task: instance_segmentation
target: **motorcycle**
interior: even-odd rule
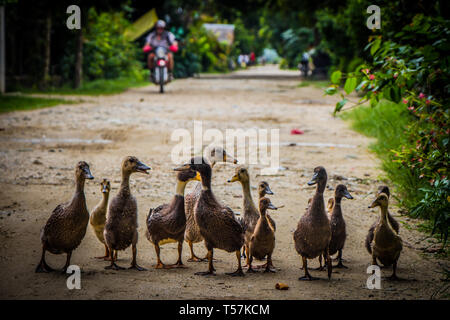
[[[156,47],[155,50],[154,66],[152,82],[160,86],[160,93],[164,93],[164,85],[170,82],[167,64],[168,64],[168,59],[167,52],[166,48],[162,47]]]

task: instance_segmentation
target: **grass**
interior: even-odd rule
[[[46,98],[41,98],[25,96],[20,96],[0,95],[0,113],[15,111],[31,110],[36,109],[50,107],[57,105],[64,104],[71,104],[79,102],[77,101],[70,101],[62,99]]]
[[[299,82],[301,83],[297,86],[301,88],[304,87],[313,86],[319,89],[322,89],[328,87],[330,83],[328,80],[305,80],[301,82]]]
[[[116,79],[102,79],[91,81],[87,81],[83,82],[81,88],[75,89],[67,85],[62,87],[53,87],[45,90],[29,89],[25,89],[20,91],[27,93],[36,93],[70,95],[89,95],[93,96],[104,95],[109,95],[121,93],[132,87],[141,87],[147,85],[149,85],[149,81],[145,80],[140,80],[135,78],[120,78]],[[149,77],[144,77],[146,80]]]
[[[403,146],[407,147],[412,143],[406,139],[404,132],[404,128],[411,120],[410,116],[403,105],[398,104],[386,101],[382,101],[374,108],[363,106],[345,112],[340,116],[345,120],[350,121],[353,129],[367,136],[376,138],[376,141],[368,147],[380,158],[382,163],[381,167],[386,174],[386,176],[393,184],[396,190],[397,199],[401,205],[407,208],[413,207],[421,198],[421,194],[415,191],[424,184],[416,177],[412,175],[409,169],[397,163],[392,161],[393,157],[392,149],[399,149]]]

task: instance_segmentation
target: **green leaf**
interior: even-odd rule
[[[340,82],[342,76],[342,72],[338,70],[338,71],[333,72],[331,76],[331,81],[333,84],[337,84],[337,86]]]
[[[362,90],[363,86],[367,84],[369,82],[366,80],[364,80],[357,86],[356,91],[358,91]]]
[[[347,94],[349,94],[353,91],[355,90],[357,83],[357,79],[354,77],[349,77],[351,78],[347,78],[346,83],[345,81],[344,89]]]
[[[376,53],[379,48],[381,44],[381,40],[380,39],[376,39],[373,43],[373,44],[370,49],[370,52],[372,56]]]
[[[325,92],[326,95],[334,95],[337,91],[338,90],[334,87],[330,87],[326,89]]]
[[[335,114],[341,110],[348,101],[347,99],[344,99],[340,101],[336,104],[335,108],[334,113]]]

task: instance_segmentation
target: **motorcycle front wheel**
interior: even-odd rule
[[[160,93],[164,93],[164,69],[162,68],[161,67],[159,75],[160,77],[159,81],[160,87]]]

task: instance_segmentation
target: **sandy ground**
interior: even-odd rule
[[[101,97],[83,97],[84,104],[66,105],[33,111],[1,114],[0,122],[0,299],[245,299],[428,299],[442,286],[439,261],[423,253],[423,248],[431,246],[424,234],[406,228],[404,224],[415,225],[417,221],[401,216],[393,205],[390,210],[402,223],[400,234],[405,242],[397,273],[406,281],[396,282],[382,281],[382,290],[366,289],[366,270],[371,260],[364,247],[364,238],[369,227],[378,215],[378,210],[366,209],[374,196],[380,174],[376,158],[366,150],[370,140],[348,129],[348,124],[332,116],[334,100],[315,87],[297,88],[298,82],[289,72],[283,73],[270,66],[245,72],[238,77],[177,80],[169,85],[164,95],[159,94],[156,86],[132,89],[120,95]],[[217,277],[195,277],[194,272],[206,270],[206,263],[187,263],[187,269],[156,270],[151,267],[156,263],[154,248],[145,237],[145,219],[149,209],[170,200],[174,192],[175,176],[170,154],[177,142],[171,141],[172,130],[183,127],[193,132],[193,120],[202,120],[203,129],[280,129],[280,165],[286,169],[275,176],[258,176],[263,165],[250,165],[252,185],[263,179],[268,181],[275,195],[271,197],[273,204],[286,206],[271,215],[277,221],[276,246],[273,258],[278,271],[274,274],[251,274],[239,279],[224,275],[237,267],[234,255],[216,249]],[[86,182],[87,208],[92,209],[101,198],[99,183],[103,177],[112,180],[112,197],[116,193],[120,180],[120,162],[126,155],[134,155],[154,169],[149,176],[135,174],[132,178],[132,190],[138,201],[139,224],[138,262],[149,270],[144,272],[103,270],[107,263],[94,258],[104,252],[90,227],[82,243],[72,256],[72,263],[82,268],[81,290],[67,290],[66,276],[59,273],[35,274],[34,269],[39,260],[41,251],[39,233],[55,206],[70,199],[74,190],[73,167],[80,159],[89,162],[95,180]],[[325,165],[329,176],[329,186],[333,188],[344,181],[355,200],[342,200],[348,235],[344,255],[349,270],[335,270],[331,281],[327,281],[325,272],[311,271],[324,280],[305,282],[296,280],[304,273],[300,268],[300,258],[294,248],[292,234],[314,189],[306,185],[316,165]],[[216,196],[238,213],[242,210],[242,192],[239,183],[230,184],[226,182],[234,173],[234,165],[219,165],[214,168],[213,185]],[[177,251],[174,243],[162,248],[162,260],[167,263],[175,263]],[[49,265],[63,267],[65,256],[48,254]],[[119,265],[126,266],[130,263],[131,248],[119,253]],[[275,290],[276,282],[284,282],[291,287],[286,291]],[[205,255],[204,244],[195,244],[198,255]],[[293,128],[304,129],[304,135],[290,135]],[[184,261],[190,256],[186,244],[183,253]],[[333,190],[326,189],[326,200],[333,195]],[[390,276],[389,268],[382,271],[383,276]],[[343,176],[349,180],[337,181],[336,176]],[[319,263],[313,260],[309,266],[316,267]],[[270,74],[275,74],[279,78],[270,80]],[[283,81],[279,75],[288,75]]]

